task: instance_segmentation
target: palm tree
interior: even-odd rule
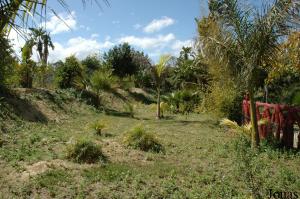
[[[161,87],[164,80],[165,73],[168,62],[170,60],[171,56],[169,55],[162,55],[159,60],[158,64],[153,68],[153,75],[157,91],[157,119],[160,119],[161,117],[160,103],[161,99]]]
[[[40,16],[42,20],[45,16],[42,15],[46,13],[46,12],[48,0],[1,0],[0,3],[0,33],[5,32],[10,30],[11,28],[18,29],[19,25],[15,22],[18,21],[18,20],[22,22],[21,25],[26,25],[28,21],[29,16]],[[66,0],[57,0],[62,7],[67,10],[68,10],[68,6],[65,1]],[[84,5],[88,2],[95,2],[101,9],[101,6],[98,0],[82,0],[83,5]],[[109,5],[108,0],[103,0],[103,2],[107,5]],[[51,9],[52,12],[56,15],[57,15],[55,11]]]
[[[278,49],[280,38],[288,34],[289,30],[294,27],[293,25],[296,14],[300,7],[299,1],[295,0],[276,0],[273,5],[265,7],[264,11],[258,12],[250,8],[246,9],[242,9],[238,1],[239,0],[210,0],[209,3],[210,13],[211,11],[210,17],[217,22],[224,33],[222,38],[205,36],[204,41],[214,47],[215,56],[222,62],[226,62],[223,59],[230,56],[234,59],[229,60],[229,64],[236,76],[239,77],[237,81],[241,81],[245,88],[249,92],[251,110],[252,138],[252,146],[255,147],[259,146],[259,137],[254,96],[258,71],[267,65],[271,65],[276,58],[279,48]]]
[[[41,66],[42,78],[42,86],[45,86],[45,75],[48,62],[49,51],[49,47],[53,48],[54,50],[54,46],[51,39],[50,34],[51,33],[47,33],[43,28],[30,28],[31,32],[30,35],[30,39],[36,47],[38,53]]]

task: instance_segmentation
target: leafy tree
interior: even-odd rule
[[[229,65],[232,69],[232,70],[239,79],[234,81],[240,81],[248,91],[249,93],[251,109],[251,120],[253,132],[252,135],[252,146],[259,146],[259,141],[258,126],[256,116],[256,111],[254,97],[256,86],[257,75],[265,65],[271,65],[276,58],[280,37],[286,35],[291,27],[289,25],[291,22],[292,16],[299,8],[299,3],[289,0],[275,1],[273,5],[261,12],[256,12],[251,9],[242,9],[238,1],[236,0],[211,0],[209,3],[209,8],[212,16],[217,22],[223,35],[222,41],[215,37],[206,36],[206,42],[215,47],[214,51],[220,62],[229,61]]]
[[[125,43],[114,47],[106,53],[104,55],[104,60],[108,65],[112,66],[113,72],[116,76],[123,77],[133,75],[137,72],[139,68],[138,63],[134,62],[133,53],[135,52],[128,43]]]
[[[135,75],[135,85],[139,87],[146,88],[148,88],[152,86],[151,83],[152,78],[151,75],[151,68],[152,66],[150,58],[142,52],[138,51],[133,51],[132,54],[133,58],[133,62],[138,66],[138,70]]]
[[[93,55],[90,55],[85,58],[85,59],[81,61],[83,67],[88,77],[90,77],[93,73],[94,72],[100,69],[101,67],[101,63],[102,65],[100,57],[96,54]]]
[[[9,41],[4,34],[0,34],[0,45],[1,43],[0,54],[1,57],[0,62],[0,87],[7,83],[8,76],[12,75],[14,67],[10,67],[16,64],[17,64],[16,61],[15,57],[13,55],[13,50],[9,42]]]
[[[20,73],[21,77],[20,83],[22,87],[28,88],[32,88],[33,76],[33,71],[36,65],[35,63],[31,58],[33,52],[32,51],[34,44],[35,43],[31,40],[27,40],[29,41],[26,41],[22,49],[22,60],[21,69]]]
[[[174,73],[171,78],[172,80],[173,85],[176,89],[183,88],[187,86],[199,87],[205,88],[209,81],[209,77],[208,72],[206,66],[203,62],[199,62],[196,58],[196,54],[193,52],[191,47],[183,47],[178,58],[176,58],[175,68]]]
[[[78,85],[78,80],[79,82],[82,78],[82,67],[80,62],[76,57],[72,55],[72,56],[66,58],[65,63],[63,63],[61,62],[56,71],[56,82],[59,88],[64,88],[62,89],[71,88],[76,88]]]
[[[161,117],[160,102],[161,104],[161,89],[163,82],[165,79],[166,70],[169,59],[170,61],[171,56],[169,55],[162,55],[159,60],[158,64],[154,67],[153,68],[153,76],[156,87],[157,93],[157,119],[160,119]]]
[[[103,91],[108,91],[112,89],[113,84],[117,83],[116,82],[116,78],[113,76],[112,71],[111,69],[101,69],[103,70],[99,70],[95,71],[91,77],[91,83],[92,89],[96,92],[98,99],[98,104],[100,101],[100,92]]]

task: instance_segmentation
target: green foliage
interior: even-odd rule
[[[242,121],[242,110],[241,105],[243,98],[243,94],[236,89],[234,85],[234,83],[228,81],[228,83],[222,85],[219,83],[212,84],[209,88],[209,92],[206,94],[205,98],[202,103],[202,109],[210,111],[216,114],[217,116],[222,117],[226,117],[239,123],[243,122]]]
[[[167,95],[166,100],[169,105],[171,111],[175,113],[190,114],[188,113],[193,112],[200,102],[200,96],[198,92],[194,91],[194,92],[190,90],[184,89],[185,90],[178,91],[171,93],[168,97]]]
[[[36,68],[36,63],[30,59],[25,62],[21,62],[23,63],[21,64],[18,72],[19,72],[20,78],[20,85],[24,88],[32,88],[33,82],[34,71]]]
[[[79,140],[74,144],[68,147],[67,154],[67,158],[76,162],[81,163],[91,163],[104,162],[106,161],[106,157],[103,153],[100,145],[94,143],[94,142],[86,140]]]
[[[115,47],[104,54],[104,61],[108,64],[112,66],[113,72],[116,75],[120,77],[124,77],[128,75],[132,75],[136,73],[138,71],[139,67],[133,60],[133,55],[134,49],[127,43],[125,43]]]
[[[70,174],[65,170],[49,170],[44,173],[38,176],[34,179],[34,184],[37,188],[41,189],[46,188],[48,189],[51,196],[51,197],[55,197],[60,191],[60,189],[62,186],[66,186],[72,182],[72,179]]]
[[[0,34],[0,46],[1,44],[0,53],[1,58],[0,61],[0,87],[3,86],[8,83],[8,79],[14,74],[14,68],[17,63],[13,55],[13,51],[11,45],[6,37],[6,35],[2,34]]]
[[[123,164],[116,163],[118,164],[111,163],[103,166],[94,168],[87,170],[84,171],[83,176],[88,180],[91,182],[97,182],[101,181],[108,182],[116,182],[121,181],[125,178],[132,173],[132,169],[127,165]]]
[[[66,58],[65,63],[60,62],[60,63],[56,70],[56,78],[55,76],[56,83],[58,87],[63,89],[70,88],[76,88],[78,84],[78,81],[82,79],[82,67],[78,59],[74,56],[69,56],[71,57]]]
[[[151,69],[152,66],[150,58],[142,52],[137,51],[133,51],[132,54],[133,58],[133,62],[137,65],[139,69],[138,70],[134,75],[135,78],[134,79],[135,86],[142,88],[150,88],[152,87],[151,82],[152,84]]]
[[[91,78],[91,83],[93,90],[97,92],[98,94],[101,90],[105,91],[108,91],[112,89],[114,85],[117,81],[117,79],[116,77],[112,75],[112,70],[99,70],[95,72],[94,72]]]
[[[106,122],[102,121],[103,120],[99,120],[95,122],[91,125],[91,127],[95,132],[97,135],[102,135],[102,130],[106,128],[107,126]]]
[[[121,88],[125,90],[129,90],[130,88],[134,88],[135,86],[136,79],[134,75],[130,75],[132,76],[127,76],[123,78],[120,78],[119,81],[118,86],[119,84],[120,88]]]
[[[259,152],[251,148],[251,139],[247,136],[240,136],[235,142],[234,146],[236,155],[235,158],[236,164],[237,174],[245,184],[249,190],[252,197],[256,199],[260,199],[264,198],[265,194],[264,185],[264,180],[267,176],[269,168],[267,167],[267,163],[263,161],[259,155]]]
[[[130,103],[125,103],[123,106],[123,107],[126,113],[127,112],[128,113],[130,117],[134,118],[135,110],[134,109],[134,105]]]
[[[89,78],[93,73],[101,68],[101,61],[99,56],[95,54],[87,56],[84,60],[81,61],[81,62],[86,74]]]
[[[164,152],[164,148],[160,142],[157,139],[154,134],[146,132],[146,131],[143,126],[140,125],[135,127],[126,133],[124,136],[123,142],[126,146],[131,147],[135,149],[139,149],[145,151],[162,152]]]
[[[174,71],[171,75],[170,77],[172,85],[172,87],[177,89],[194,87],[192,88],[199,88],[204,89],[207,85],[209,82],[209,76],[206,64],[203,63],[203,61],[199,60],[195,53],[191,47],[183,47],[178,58],[176,58],[175,63],[175,67]]]

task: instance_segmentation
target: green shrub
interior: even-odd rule
[[[202,109],[213,112],[214,113],[218,116],[221,117],[225,117],[235,121],[239,123],[240,125],[242,118],[242,109],[241,105],[242,103],[243,97],[242,93],[237,90],[232,83],[228,83],[226,84],[221,85],[219,84],[215,84],[211,86],[202,103]]]
[[[198,92],[194,92],[190,90],[181,90],[183,91],[178,91],[174,92],[166,98],[166,100],[169,105],[171,111],[175,113],[178,113],[187,114],[194,111],[195,107],[196,108],[200,101],[200,97]]]
[[[97,135],[101,135],[102,134],[102,130],[107,126],[105,122],[101,120],[98,120],[100,121],[94,122],[91,126],[91,128],[95,131]]]
[[[95,72],[94,72],[91,78],[91,83],[93,90],[95,90],[98,94],[100,91],[101,90],[108,91],[112,89],[114,84],[115,84],[117,80],[115,79],[117,78],[112,75],[112,70],[99,70]]]
[[[135,87],[135,83],[136,79],[135,81],[135,76],[131,75],[133,76],[127,76],[119,80],[119,83],[120,87],[124,89],[125,90],[130,90],[128,89],[133,88]]]
[[[135,111],[134,110],[134,106],[133,105],[129,103],[125,103],[123,106],[125,112],[129,114],[130,117],[134,118]]]
[[[89,163],[104,162],[106,161],[106,157],[103,153],[101,147],[101,146],[96,144],[91,141],[85,140],[79,140],[79,141],[72,145],[68,147],[67,152],[67,158],[74,161],[78,163]]]
[[[78,59],[74,56],[69,56],[71,57],[66,58],[65,63],[60,62],[57,67],[55,76],[55,80],[58,87],[63,89],[70,88],[74,88],[76,87],[76,83],[82,76],[82,67]]]
[[[146,132],[146,130],[140,125],[135,127],[134,128],[126,133],[123,141],[126,146],[131,147],[135,149],[139,149],[145,151],[162,152],[164,151],[164,147],[159,142],[155,136],[154,134]]]

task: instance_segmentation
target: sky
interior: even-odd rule
[[[29,25],[37,27],[41,26],[45,28],[49,31],[54,43],[55,49],[50,51],[49,58],[49,62],[55,62],[59,60],[63,60],[70,55],[74,55],[80,59],[82,59],[91,54],[102,54],[114,46],[126,42],[136,49],[144,52],[156,63],[160,55],[167,54],[178,55],[183,46],[191,46],[197,34],[196,27],[195,18],[207,15],[207,0],[108,0],[110,5],[105,5],[102,0],[97,0],[101,4],[101,8],[95,3],[89,3],[84,7],[81,0],[65,0],[69,7],[69,12],[60,5],[57,0],[48,0],[48,10],[46,19],[39,21],[33,20],[34,22]],[[9,37],[13,40],[15,51],[20,55],[20,49],[24,44],[24,40],[13,31],[12,31]],[[55,10],[59,17],[55,16],[50,10]]]

